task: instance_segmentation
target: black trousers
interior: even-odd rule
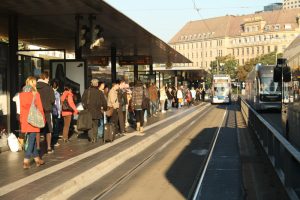
[[[143,126],[144,122],[144,110],[135,110],[135,112],[136,122],[140,122],[140,125]]]

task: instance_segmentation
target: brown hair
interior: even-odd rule
[[[48,72],[44,72],[39,75],[40,79],[43,79],[44,80],[49,78],[49,76]]]

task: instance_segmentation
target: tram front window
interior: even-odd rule
[[[279,94],[280,96],[281,92],[281,85],[276,82],[273,81],[273,77],[262,77],[261,80],[261,93],[264,94]]]

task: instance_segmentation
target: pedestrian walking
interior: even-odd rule
[[[65,86],[64,91],[62,95],[61,96],[62,111],[61,116],[62,116],[64,121],[63,134],[63,141],[64,143],[68,143],[69,141],[69,130],[72,117],[73,114],[76,115],[78,114],[78,111],[75,105],[73,98],[72,88],[70,86],[66,85]],[[66,109],[63,108],[63,104],[65,104]]]
[[[45,127],[40,131],[45,135],[46,139],[47,147],[47,153],[52,153],[53,151],[51,144],[53,130],[52,121],[52,111],[55,100],[54,92],[52,87],[49,84],[49,77],[48,73],[44,72],[45,73],[40,74],[40,77],[37,82],[37,89],[41,97],[41,99],[44,111],[46,123]],[[40,149],[39,142],[40,144],[39,133],[37,137],[38,137],[37,141],[38,149]]]
[[[37,91],[36,84],[37,84],[36,79],[37,78],[29,76],[26,81],[26,86],[24,86],[23,90],[24,91],[19,94],[20,102],[20,116],[21,132],[26,133],[25,156],[23,162],[23,168],[26,169],[30,168],[30,161],[31,157],[33,157],[37,167],[44,164],[44,161],[41,159],[37,150],[36,135],[40,132],[40,128],[32,126],[32,125],[28,123],[28,117],[31,105],[34,104],[38,110],[43,116],[44,119],[44,111],[40,95]]]

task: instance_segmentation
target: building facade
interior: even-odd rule
[[[300,1],[298,0],[284,0],[283,5],[283,9],[289,9],[300,8]]]
[[[271,4],[270,4],[266,6],[264,6],[264,11],[270,11],[281,10],[283,7],[283,3],[273,3]]]
[[[240,16],[226,16],[202,20],[189,22],[173,37],[169,43],[173,48],[194,62],[186,65],[185,66],[206,70],[209,70],[211,62],[216,60],[216,57],[231,55],[235,57],[238,61],[239,65],[243,65],[252,58],[275,51],[281,54],[287,47],[300,33],[300,23],[299,19],[300,13],[300,9],[293,9],[288,11],[284,10],[278,10],[270,12],[264,12]]]

